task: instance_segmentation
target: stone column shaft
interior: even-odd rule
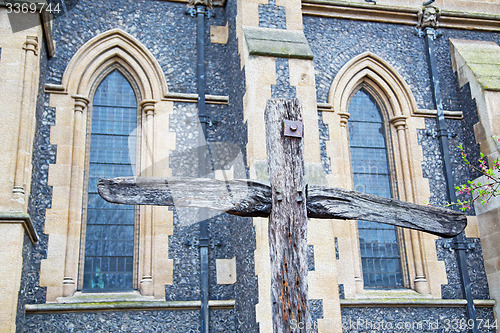
[[[82,195],[85,159],[86,125],[84,111],[90,101],[85,97],[77,95],[71,97],[75,100],[74,109],[73,136],[71,162],[71,170],[67,232],[66,245],[65,266],[63,284],[63,297],[72,296],[76,289],[76,279],[78,271],[80,240],[82,208]]]
[[[409,156],[407,148],[406,125],[407,116],[397,116],[391,119],[391,122],[396,128],[398,140],[398,146],[400,151],[402,171],[404,186],[404,198],[400,199],[413,202],[413,196],[410,166],[409,165]],[[411,237],[412,251],[415,273],[414,284],[415,290],[423,294],[429,294],[430,292],[425,273],[425,269],[423,261],[423,250],[420,238],[419,231],[411,230],[410,233]]]
[[[153,295],[154,291],[153,286],[152,255],[153,251],[153,225],[154,219],[152,206],[144,206],[142,210],[144,216],[140,217],[143,222],[144,235],[144,242],[142,247],[143,251],[142,256],[142,277],[140,281],[140,290],[142,295]],[[146,149],[146,167],[144,176],[148,176],[150,177],[154,175],[154,128],[155,100],[145,100],[140,103],[142,109],[142,113],[146,115],[145,135],[143,135],[146,141],[145,143]]]
[[[30,147],[32,132],[31,130],[33,122],[34,112],[33,107],[34,95],[33,78],[35,71],[37,55],[38,55],[38,38],[33,36],[28,36],[23,47],[25,51],[25,60],[22,92],[20,113],[19,114],[19,123],[16,164],[13,190],[13,197],[24,205],[26,192],[26,176],[27,172],[26,168],[31,168],[27,163],[29,160],[31,152],[31,147]]]

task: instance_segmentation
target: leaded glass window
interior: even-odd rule
[[[135,211],[134,206],[110,204],[105,201],[98,195],[96,185],[99,179],[105,177],[134,176],[136,167],[135,154],[136,147],[137,111],[137,103],[135,94],[129,82],[119,71],[115,70],[102,81],[97,89],[93,100],[92,113],[88,178],[88,201],[86,211],[86,229],[83,291],[99,292],[104,291],[121,291],[133,289],[134,237]]]
[[[349,108],[349,134],[354,188],[359,191],[385,197],[392,197],[391,179],[388,161],[388,154],[385,133],[385,127],[381,112],[375,100],[363,87],[352,97]],[[398,242],[397,231],[394,226],[367,221],[358,220],[358,225],[363,277],[365,288],[398,288],[403,287],[400,252]]]

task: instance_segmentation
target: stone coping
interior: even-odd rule
[[[341,307],[465,307],[467,304],[467,300],[463,299],[445,299],[423,298],[366,298],[362,299],[341,299],[340,302]],[[492,307],[496,304],[495,300],[483,300],[475,299],[474,303],[476,307]]]
[[[9,224],[16,223],[21,223],[25,230],[32,243],[38,243],[39,237],[32,223],[31,218],[29,214],[18,212],[4,212],[0,211],[0,223],[5,223]]]
[[[466,65],[472,73],[479,84],[484,90],[500,91],[500,46],[494,42],[475,41],[455,39],[449,39],[456,58],[454,62],[455,66],[459,72],[463,72],[462,65]]]
[[[84,302],[66,303],[25,304],[25,312],[29,314],[50,313],[82,312],[89,311],[93,312],[100,311],[156,311],[189,310],[199,310],[201,307],[201,301],[161,301],[133,300],[123,301],[125,300],[119,300],[109,301]],[[235,300],[210,300],[208,304],[210,309],[234,309],[235,305]]]
[[[250,55],[289,58],[306,59],[310,60],[313,59],[313,54],[303,32],[299,30],[290,30],[250,27],[244,27],[244,34],[248,49]]]

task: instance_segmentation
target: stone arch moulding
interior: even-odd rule
[[[83,45],[73,56],[64,73],[61,85],[49,87],[50,99],[50,106],[55,108],[57,121],[51,130],[51,143],[57,146],[57,162],[49,166],[48,185],[53,188],[51,208],[46,210],[45,232],[49,237],[47,258],[42,260],[40,275],[40,286],[47,287],[46,302],[57,302],[59,297],[72,297],[78,289],[82,279],[79,263],[82,257],[82,248],[81,243],[85,236],[82,224],[82,210],[84,199],[88,136],[88,119],[92,104],[91,100],[97,86],[105,75],[114,69],[120,70],[132,84],[138,94],[138,115],[141,119],[140,140],[141,144],[140,165],[150,176],[154,176],[153,166],[157,155],[162,156],[171,148],[165,143],[174,144],[175,137],[170,137],[166,141],[164,135],[153,130],[160,123],[168,128],[169,115],[173,112],[173,103],[162,99],[168,91],[164,75],[158,62],[147,48],[132,36],[119,29],[114,29],[96,36]],[[172,232],[163,226],[173,226],[173,215],[160,207],[154,209],[163,213],[154,215],[152,207],[142,207],[138,223],[140,232],[135,243],[138,249],[137,259],[137,288],[143,296],[152,296],[159,299],[164,299],[165,285],[171,283],[173,262],[169,259],[164,259],[154,253],[168,252],[168,233]],[[168,159],[162,164],[168,165]]]
[[[346,112],[353,90],[364,82],[371,86],[387,104],[390,118],[404,115],[409,116],[413,115],[417,110],[417,105],[414,97],[408,85],[401,76],[391,65],[381,58],[370,52],[365,52],[346,63],[342,68],[335,78],[331,87],[328,98],[328,102],[332,104],[336,112]]]
[[[421,196],[423,188],[417,184],[421,178],[424,181],[420,165],[421,159],[419,151],[414,148],[418,143],[414,134],[416,127],[413,115],[417,113],[417,105],[414,97],[409,87],[400,74],[387,62],[373,53],[367,52],[357,56],[345,64],[334,79],[327,99],[338,116],[339,126],[330,126],[331,131],[338,131],[339,135],[334,134],[330,137],[339,137],[340,141],[342,160],[347,161],[342,169],[345,178],[349,178],[351,173],[347,123],[349,118],[348,107],[353,94],[362,86],[367,86],[385,112],[384,117],[392,140],[391,149],[394,155],[393,166],[397,179],[396,186],[400,199],[412,202],[417,202]],[[438,263],[434,248],[434,240],[429,236],[417,231],[405,229],[400,232],[404,237],[405,259],[408,269],[408,287],[421,294],[430,294],[434,297],[440,297],[440,285],[443,281],[443,271]],[[351,295],[364,293],[360,256],[359,244],[349,250],[356,262],[353,270],[355,284],[352,290],[345,290]],[[358,235],[354,223],[350,234]],[[430,276],[428,272],[438,272]],[[354,244],[359,241],[353,239]]]
[[[89,96],[91,92],[92,86],[96,81],[97,76],[101,74],[111,64],[118,63],[132,75],[138,86],[143,100],[159,100],[168,93],[166,81],[162,70],[159,64],[151,52],[141,43],[136,38],[120,29],[112,29],[101,34],[93,38],[86,43],[75,53],[64,72],[61,84],[61,89],[71,95]]]

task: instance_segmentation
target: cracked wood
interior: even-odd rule
[[[213,179],[191,178],[164,178],[122,177],[124,178],[102,179],[98,184],[98,191],[104,199],[113,203],[147,205],[160,205],[167,206],[209,208],[215,209],[235,215],[253,217],[269,217],[271,210],[271,189],[268,183],[243,179],[222,181]],[[306,189],[306,196],[307,214],[309,218],[323,218],[355,220],[359,219],[383,223],[427,232],[444,237],[454,237],[465,228],[467,220],[463,214],[451,210],[430,206],[414,204],[393,199],[380,197],[349,190],[312,185],[308,185]]]

